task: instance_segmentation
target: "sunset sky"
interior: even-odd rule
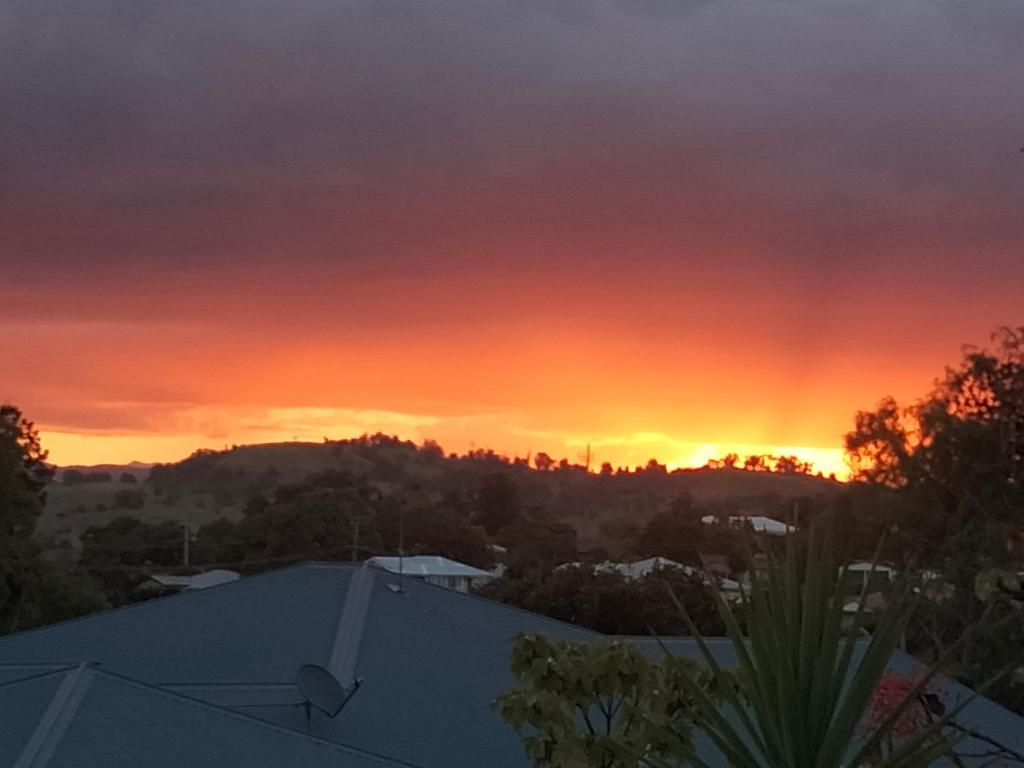
[[[856,411],[887,395],[919,397],[965,342],[983,343],[994,326],[1024,322],[1024,3],[1019,0],[371,0],[72,3],[36,0],[0,4],[0,396],[35,419],[55,463],[173,461],[198,448],[277,440],[339,438],[380,430],[462,451],[474,446],[575,458],[591,443],[596,463],[696,465],[730,450],[799,453],[827,471],[842,471],[841,438]]]

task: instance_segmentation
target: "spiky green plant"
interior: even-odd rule
[[[805,547],[787,544],[785,559],[755,581],[741,605],[746,633],[742,632],[735,609],[719,597],[718,605],[739,664],[723,670],[678,600],[677,605],[724,697],[724,705],[684,678],[700,712],[701,727],[732,768],[857,768],[868,764],[877,768],[925,768],[954,747],[946,725],[970,702],[970,698],[909,738],[892,739],[892,730],[901,717],[917,701],[942,664],[941,659],[921,677],[919,683],[871,732],[864,733],[862,726],[873,692],[888,666],[913,609],[914,593],[905,583],[897,585],[884,610],[871,615],[873,625],[869,640],[863,638],[865,596],[863,592],[851,626],[844,628],[843,570],[839,566],[833,526],[827,519],[813,525]],[[709,768],[701,757],[692,753],[687,760],[698,768]]]

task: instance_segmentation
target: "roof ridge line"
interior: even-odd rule
[[[46,768],[90,687],[94,677],[93,671],[84,661],[71,671],[66,673],[32,735],[27,742],[13,768]]]
[[[518,614],[522,614],[549,622],[585,635],[591,635],[597,638],[612,638],[616,636],[589,629],[580,625],[552,617],[472,592],[462,592],[418,578],[409,577],[409,581],[419,588],[439,590],[449,595],[454,595],[460,598],[466,598],[504,609]],[[390,576],[398,577],[398,574],[378,565],[370,564],[368,565]]]
[[[127,604],[90,614],[60,621],[0,637],[0,648],[6,641],[31,635],[38,635],[73,624],[81,624],[123,612],[138,610],[172,601],[209,593],[214,590],[226,588],[244,583],[250,583],[255,580],[272,577],[289,571],[312,567],[320,567],[324,565],[351,565],[347,563],[332,564],[314,561],[304,561],[290,565],[254,574],[229,582],[219,584],[200,590],[183,591],[134,603]]]
[[[386,765],[398,766],[402,768],[423,768],[420,766],[347,744],[314,736],[292,728],[249,715],[171,690],[108,670],[97,668],[90,668],[91,673],[109,678],[126,685],[147,690],[162,695],[178,699],[192,706],[210,711],[217,715],[242,721],[266,729],[287,734],[335,751],[353,753],[366,756],[379,761]],[[16,768],[22,768],[19,764]]]
[[[327,664],[327,668],[344,688],[354,685],[356,665],[374,588],[375,574],[367,564],[363,564],[350,578],[342,610],[338,620],[330,657]]]
[[[0,683],[0,689],[18,685],[52,676],[66,674],[75,668],[80,663],[68,663],[66,664],[54,665],[55,668]],[[22,666],[20,665],[11,664],[7,666]]]

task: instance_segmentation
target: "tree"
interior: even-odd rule
[[[746,471],[768,471],[769,468],[766,461],[766,457],[759,455],[748,455],[744,461],[743,468]]]
[[[142,509],[145,503],[145,495],[143,491],[136,489],[124,489],[114,492],[113,508],[121,510],[135,510]]]
[[[887,531],[888,544],[885,555],[902,569],[940,575],[937,588],[926,591],[938,599],[927,599],[908,629],[908,648],[925,658],[943,654],[977,621],[984,626],[975,633],[983,637],[993,633],[988,652],[979,652],[975,642],[959,646],[952,672],[967,685],[976,685],[1008,660],[1007,652],[1015,643],[1004,617],[1015,608],[1004,600],[993,605],[976,597],[974,586],[979,575],[994,569],[1018,570],[1022,553],[1016,545],[1024,518],[1024,327],[999,329],[993,336],[993,349],[966,348],[958,365],[947,369],[924,399],[904,406],[885,397],[873,411],[859,412],[845,445],[855,481],[842,502],[849,530],[859,529],[862,540]],[[996,700],[1020,710],[1024,705],[1022,687],[1006,681],[993,690]]]
[[[330,471],[309,478],[305,483],[279,487],[272,501],[261,495],[253,496],[246,505],[244,518],[236,523],[222,521],[202,527],[197,533],[195,550],[198,563],[212,562],[248,571],[280,566],[292,561],[313,560],[346,561],[383,553],[437,554],[484,568],[493,566],[493,557],[483,530],[470,522],[469,507],[450,497],[438,502],[414,503],[406,496],[383,496],[376,488],[344,472]]]
[[[33,533],[46,499],[45,486],[53,474],[33,423],[22,416],[21,411],[12,405],[1,405],[0,410],[0,634],[86,613],[104,606],[103,599],[82,574],[73,573],[43,559]]]
[[[1,405],[0,410],[0,536],[26,538],[31,535],[46,498],[45,486],[54,473],[46,464],[47,452],[42,449],[38,434],[32,422],[24,418],[20,410],[11,405]]]
[[[78,470],[72,469],[67,469],[62,472],[61,477],[62,484],[66,486],[72,486],[79,485],[85,482],[85,474]]]
[[[152,568],[167,568],[181,566],[183,559],[183,526],[170,520],[153,526],[136,518],[121,516],[104,525],[90,527],[80,536],[82,547],[79,563],[101,587],[109,602],[115,606],[137,599],[136,589]]]
[[[647,522],[636,542],[637,553],[643,556],[661,556],[680,562],[698,564],[700,548],[706,534],[701,518],[704,513],[690,495],[681,495],[674,500],[668,508],[658,513]]]
[[[493,473],[485,476],[481,480],[477,496],[477,507],[476,521],[490,535],[507,526],[521,519],[518,490],[512,479],[505,473]]]
[[[549,471],[554,464],[554,460],[547,453],[539,452],[534,458],[534,464],[537,470],[544,472]]]
[[[992,336],[997,345],[994,350],[966,348],[959,367],[947,369],[927,397],[909,406],[901,406],[892,398],[884,398],[875,410],[856,414],[854,428],[845,438],[845,447],[856,481],[896,490],[901,508],[898,523],[909,534],[900,543],[903,550],[931,565],[941,565],[945,557],[956,554],[952,549],[953,535],[967,525],[994,524],[1009,533],[1017,527],[1024,511],[1024,327],[1013,329],[1004,328]],[[1007,560],[1006,546],[978,554],[984,559]]]
[[[449,498],[439,503],[422,504],[406,509],[395,506],[386,507],[377,515],[376,528],[383,548],[391,553],[399,550],[399,516],[403,527],[401,545],[406,554],[420,554],[439,555],[484,569],[491,569],[494,564],[493,554],[488,545],[489,541],[482,528],[470,523],[470,515],[463,505],[453,498]]]
[[[623,641],[587,642],[558,641],[530,634],[518,637],[510,660],[517,687],[500,695],[494,704],[498,711],[520,734],[528,757],[536,768],[576,766],[591,768],[637,768],[649,765],[651,760],[667,761],[680,759],[691,751],[695,705],[681,678],[694,679],[699,689],[707,678],[689,659],[667,657],[651,662],[635,646]]]
[[[496,539],[498,543],[507,548],[505,562],[509,573],[517,575],[548,570],[562,563],[574,560],[578,557],[577,538],[577,530],[567,523],[547,520],[535,514],[527,519],[521,519],[517,522],[502,529]]]
[[[535,572],[522,576],[507,576],[487,582],[479,591],[483,596],[609,635],[647,635],[652,631],[665,636],[685,634],[687,629],[676,613],[666,586],[670,586],[703,632],[719,636],[724,630],[709,587],[703,578],[691,576],[677,568],[665,568],[643,578],[631,580],[616,572],[602,572],[590,566],[583,565]]]
[[[45,502],[45,485],[52,473],[45,463],[47,455],[42,448],[33,423],[24,418],[20,410],[11,405],[1,405],[0,410],[0,574],[0,603],[4,627],[16,626],[27,595],[30,580],[27,574],[38,559],[38,548],[32,538],[36,523]]]

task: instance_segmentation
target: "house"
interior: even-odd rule
[[[621,575],[627,580],[638,580],[649,576],[662,569],[679,569],[692,578],[703,579],[705,584],[714,583],[726,597],[739,596],[741,584],[734,580],[720,577],[716,574],[663,557],[657,556],[627,563],[607,561],[591,565],[585,565],[579,562],[564,563],[556,567],[556,570],[572,568],[590,567],[596,573],[616,573]]]
[[[795,532],[795,527],[768,517],[759,515],[749,516],[728,516],[728,524],[732,526],[740,526],[749,525],[755,533],[777,536],[784,536],[788,533]],[[709,525],[720,524],[720,519],[713,515],[708,515],[701,518],[702,523]]]
[[[161,574],[151,574],[148,579],[157,588],[180,590],[188,590],[203,589],[236,580],[240,578],[240,574],[234,571],[218,569],[189,575]]]
[[[432,556],[418,555],[401,557],[397,556],[385,557],[380,556],[369,558],[366,562],[396,574],[421,580],[464,593],[494,577],[494,574],[441,556]]]
[[[526,631],[567,639],[600,640],[604,635],[370,565],[313,563],[247,577],[208,589],[188,591],[0,638],[0,765],[40,768],[176,768],[180,766],[231,768],[397,768],[526,768],[529,764],[517,735],[492,709],[494,697],[514,684],[508,663],[513,638]],[[979,698],[957,716],[970,726],[1024,752],[1024,721],[993,703]],[[300,670],[315,664],[343,695],[337,711],[315,706],[316,692],[300,684]],[[662,641],[674,652],[695,656],[698,648],[691,638],[667,638]],[[729,664],[733,648],[722,639],[709,642],[722,663]],[[707,745],[699,747],[711,768],[725,768],[726,763]],[[655,640],[630,639],[650,654],[662,652]],[[951,697],[965,690],[950,684]]]

